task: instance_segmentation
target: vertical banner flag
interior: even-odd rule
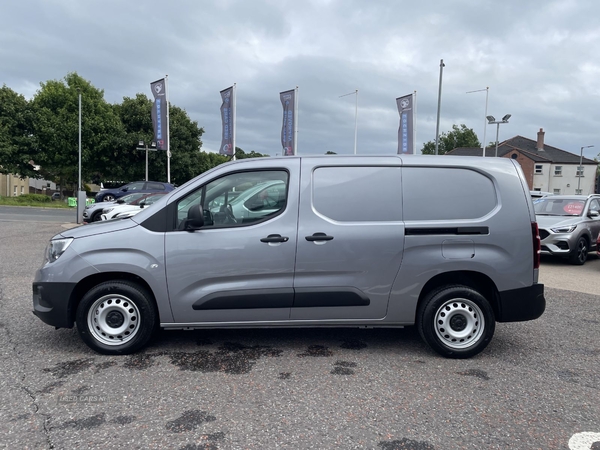
[[[283,108],[283,119],[281,135],[281,142],[283,150],[282,153],[283,156],[292,156],[296,154],[296,149],[294,145],[295,122],[294,121],[295,108],[296,98],[295,99],[296,90],[288,90],[280,93],[280,98]]]
[[[233,147],[234,143],[234,94],[233,96],[234,87],[232,86],[228,88],[220,91],[222,102],[221,109],[220,107],[222,122],[222,139],[219,153],[228,156],[233,156],[235,152]]]
[[[167,116],[167,108],[165,79],[164,78],[151,83],[151,89],[154,96],[154,102],[151,113],[154,131],[154,139],[158,150],[168,150]]]
[[[410,94],[396,99],[398,109],[400,116],[400,123],[398,133],[398,154],[414,154],[413,130],[414,108],[414,99],[413,94]]]

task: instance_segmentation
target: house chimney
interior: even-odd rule
[[[543,130],[543,128],[540,128],[539,132],[537,134],[537,147],[536,147],[538,151],[544,151],[544,137],[545,133]]]

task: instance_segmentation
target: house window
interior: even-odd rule
[[[562,166],[555,166],[554,171],[554,176],[562,176]]]
[[[560,195],[561,192],[560,189],[554,189],[553,192],[554,195]]]
[[[576,177],[583,177],[584,175],[584,170],[583,166],[578,166],[577,168]]]
[[[575,191],[576,195],[581,195],[582,193],[582,189],[576,189]]]
[[[543,166],[541,165],[535,165],[535,174],[542,174],[543,172]]]
[[[21,195],[25,194],[24,193],[24,186],[21,186]]]
[[[13,196],[17,196],[17,185],[14,185],[13,190]]]
[[[511,155],[511,158],[516,160],[518,158],[518,154],[514,153]]]

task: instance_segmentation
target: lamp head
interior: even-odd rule
[[[494,116],[490,116],[492,115],[486,117],[489,123],[495,122],[495,120]]]
[[[511,114],[506,114],[502,119],[503,122],[508,122],[508,121],[511,116]]]
[[[138,146],[142,147],[144,146],[144,142],[143,140],[139,140],[138,142]]]
[[[151,148],[156,148],[156,143],[157,142],[153,141],[151,143]]]

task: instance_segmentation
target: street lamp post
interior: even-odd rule
[[[482,145],[482,157],[485,157],[486,139],[486,131],[487,125],[486,121],[487,117],[488,101],[489,91],[489,87],[484,88],[486,89],[482,89],[471,91],[466,92],[467,94],[470,93],[481,92],[485,91],[486,93],[486,100],[484,118],[484,129]]]
[[[77,217],[76,223],[79,224],[83,223],[83,214],[86,204],[86,193],[83,188],[82,177],[82,106],[82,98],[81,89],[77,87],[78,95],[78,169],[78,177],[77,200]]]
[[[357,124],[358,104],[358,89],[356,89],[355,92],[342,95],[337,98],[339,98],[344,97],[350,95],[355,95],[355,121],[354,140],[354,153],[356,156],[357,152]]]
[[[488,124],[497,124],[496,144],[495,147],[495,155],[497,158],[498,154],[499,134],[499,125],[504,123],[508,123],[508,121],[511,116],[510,114],[506,114],[500,121],[496,121],[494,117],[495,116],[487,116]]]
[[[139,140],[137,149],[136,150],[144,151],[144,149],[146,153],[145,176],[145,181],[149,181],[148,176],[148,151],[156,151],[156,142],[152,141],[149,149],[147,142],[146,144],[143,140]]]
[[[591,148],[595,146],[593,145],[587,145],[589,146],[585,146],[581,147],[580,152],[580,161],[578,170],[579,174],[578,179],[578,188],[577,193],[580,194],[581,192],[580,185],[580,181],[583,174],[582,157],[583,159],[583,149],[587,148]]]

